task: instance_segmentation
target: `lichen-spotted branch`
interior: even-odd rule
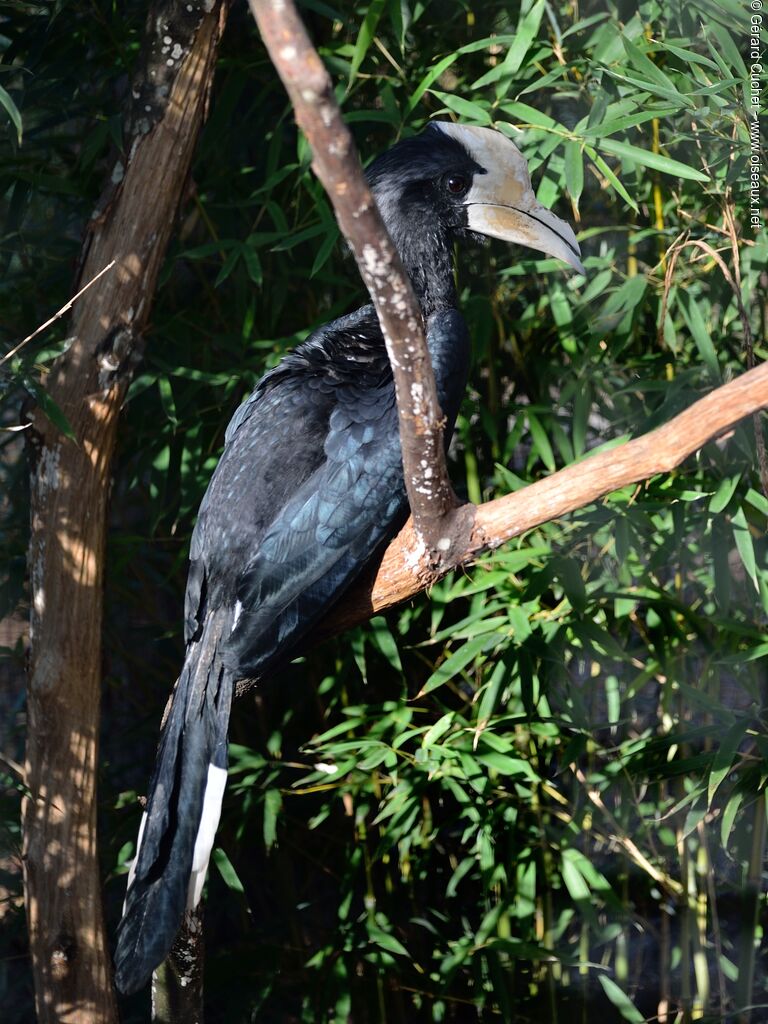
[[[249,0],[266,47],[292,101],[297,121],[312,147],[314,171],[331,199],[342,232],[350,245],[377,312],[392,366],[396,388],[404,475],[417,538],[414,550],[424,554],[426,562],[446,565],[467,517],[459,508],[448,477],[444,445],[444,420],[439,405],[419,305],[399,256],[389,236],[367,184],[351,134],[343,120],[329,76],[291,0]]]

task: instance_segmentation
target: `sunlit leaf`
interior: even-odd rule
[[[502,78],[514,76],[519,68],[533,40],[538,33],[544,9],[544,0],[537,0],[527,12],[522,13],[512,42],[503,61],[472,84],[471,89],[477,90]]]
[[[22,120],[21,115],[14,101],[4,88],[0,85],[0,105],[4,108],[16,130],[17,143],[21,146],[22,140]]]
[[[451,110],[470,121],[476,121],[490,126],[492,119],[487,108],[487,104],[468,100],[460,96],[432,89],[432,93]]]
[[[750,724],[748,719],[737,719],[730,727],[724,735],[719,744],[710,773],[709,778],[707,798],[710,806],[719,787],[732,767],[736,752]]]
[[[371,45],[379,21],[388,0],[371,0],[357,37],[350,67],[349,76],[350,82],[354,79]]]
[[[620,1013],[623,1019],[633,1024],[643,1024],[645,1018],[637,1009],[622,988],[606,974],[602,973],[598,975],[600,983],[607,997]]]
[[[468,641],[443,661],[439,667],[435,670],[422,687],[418,695],[420,697],[424,696],[462,672],[476,657],[496,646],[504,634],[495,632],[488,635],[480,636]]]
[[[595,148],[585,145],[584,152],[591,158],[595,165],[617,192],[634,211],[638,212],[637,203],[629,194],[615,173],[608,165]]]
[[[233,891],[240,893],[244,893],[244,887],[237,873],[225,851],[220,846],[215,846],[212,855],[213,860],[227,887]]]
[[[641,148],[626,142],[608,138],[602,138],[599,145],[603,151],[643,166],[658,170],[671,175],[702,182],[708,181],[708,176],[701,171],[681,162]]]
[[[576,142],[567,142],[565,149],[565,166],[566,184],[570,195],[577,205],[581,196],[584,184],[584,168],[581,148]]]
[[[752,538],[743,508],[739,509],[732,517],[733,534],[737,549],[744,567],[756,590],[759,590],[755,552]]]

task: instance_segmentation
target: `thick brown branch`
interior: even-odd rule
[[[738,421],[768,406],[768,362],[708,394],[660,428],[618,447],[595,454],[517,492],[477,507],[471,539],[456,561],[464,565],[480,554],[542,524],[576,510],[617,489],[669,471],[706,444],[731,429]],[[428,570],[412,555],[418,544],[410,520],[386,551],[374,579],[369,578],[350,593],[323,624],[323,635],[333,635],[421,592],[447,573],[445,568]]]
[[[427,348],[419,305],[399,256],[387,232],[367,184],[351,134],[342,119],[330,77],[311,42],[291,0],[250,0],[250,5],[271,58],[289,94],[298,123],[313,149],[313,168],[332,201],[339,225],[355,256],[361,274],[376,307],[395,377],[405,480],[413,519],[426,549],[439,558],[437,540],[451,533],[448,522],[457,504],[448,478],[443,439],[443,422]]]
[[[80,280],[87,283],[114,260],[115,264],[76,303],[69,331],[74,340],[68,352],[54,363],[45,386],[71,424],[77,441],[65,439],[39,411],[33,418],[32,440],[30,574],[32,599],[27,738],[25,774],[29,792],[23,806],[25,888],[38,1021],[86,1024],[112,1024],[117,1018],[109,953],[103,927],[96,834],[96,777],[100,707],[102,598],[107,505],[119,414],[149,312],[156,281],[206,109],[226,6],[225,0],[192,0],[184,4],[158,2],[150,10],[145,41],[145,70],[132,85],[134,104],[123,157],[114,167],[110,186],[87,230]]]

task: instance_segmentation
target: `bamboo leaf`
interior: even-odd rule
[[[458,57],[458,53],[453,53],[444,58],[428,70],[427,74],[423,77],[411,95],[406,108],[406,113],[409,114],[413,112],[424,94],[430,87],[455,61]]]
[[[527,420],[533,443],[534,449],[539,456],[546,467],[551,472],[555,472],[556,466],[553,451],[551,445],[544,429],[540,422],[534,413],[529,411],[527,414]]]
[[[650,80],[672,95],[678,96],[681,102],[686,102],[685,96],[681,95],[671,79],[636,45],[626,36],[622,34],[622,43],[632,65]]]
[[[514,757],[493,751],[476,753],[475,760],[503,775],[524,775],[532,781],[538,781],[538,777],[528,762],[523,757]]]
[[[569,193],[577,205],[582,194],[584,182],[584,166],[581,146],[575,142],[567,142],[565,148],[565,167],[566,185]]]
[[[744,511],[742,506],[732,518],[732,525],[736,546],[745,569],[756,589],[759,592],[756,558],[752,538]]]
[[[643,1024],[645,1019],[635,1006],[627,995],[614,980],[604,974],[599,974],[599,981],[606,995],[610,1001],[617,1009],[623,1018],[631,1024]]]
[[[21,145],[22,141],[22,120],[21,115],[15,103],[7,91],[0,85],[0,105],[4,108],[16,130],[18,144]]]
[[[612,139],[601,139],[600,147],[603,151],[652,169],[658,170],[671,175],[701,182],[708,182],[709,178],[706,174],[681,162],[621,141]]]
[[[710,500],[709,505],[709,511],[715,514],[722,512],[728,505],[741,479],[741,473],[724,478],[720,483],[717,490]]]
[[[503,61],[471,84],[471,90],[478,90],[503,78],[512,78],[518,71],[531,44],[538,33],[545,5],[543,0],[538,0],[531,9],[521,14],[513,40]]]
[[[639,209],[636,202],[629,194],[615,173],[608,165],[604,159],[593,146],[585,146],[584,151],[592,160],[598,169],[618,193],[633,210],[637,213]]]
[[[576,902],[589,902],[591,898],[591,893],[586,881],[572,860],[563,858],[560,865],[561,873],[564,883],[572,899]]]
[[[265,847],[269,850],[275,845],[277,833],[277,822],[278,816],[282,808],[282,796],[279,789],[270,788],[265,791],[264,796],[263,836]]]
[[[691,296],[687,290],[680,288],[677,293],[676,300],[700,354],[702,360],[708,368],[713,381],[719,384],[723,380],[716,350],[703,316],[695,297]]]
[[[379,21],[386,5],[387,0],[371,0],[363,22],[359,31],[355,45],[349,72],[350,85],[356,76],[373,40]]]
[[[457,95],[432,89],[431,92],[444,103],[446,107],[471,121],[479,122],[485,125],[492,125],[492,120],[485,101],[478,101],[474,102]]]
[[[632,113],[598,122],[582,130],[583,136],[592,139],[600,139],[628,129],[637,127],[650,120],[666,118],[676,113],[677,107],[668,106],[658,107],[650,110],[644,109],[634,110]]]
[[[235,869],[225,851],[221,847],[215,846],[213,852],[213,859],[222,878],[229,889],[236,892],[243,893],[244,889],[243,885]]]
[[[720,831],[722,845],[724,849],[728,849],[728,841],[738,812],[744,800],[745,795],[744,791],[736,789],[729,798],[723,812]]]
[[[505,635],[494,631],[490,636],[483,635],[468,641],[452,654],[435,670],[422,687],[417,696],[421,697],[431,692],[457,675],[478,656],[494,648]]]
[[[695,103],[689,98],[680,93],[675,89],[668,89],[661,86],[651,79],[621,73],[610,67],[604,67],[604,71],[617,81],[631,86],[635,90],[652,94],[674,103],[676,111],[684,108],[695,109]]]
[[[28,377],[23,377],[21,382],[26,391],[32,396],[45,415],[62,434],[71,441],[77,441],[74,432],[66,416],[59,406],[51,397],[43,386],[33,379]]]
[[[750,719],[739,719],[731,725],[721,741],[715,756],[709,776],[708,787],[708,802],[710,806],[719,787],[732,767],[737,750],[745,735],[750,723]]]
[[[424,735],[422,742],[422,747],[427,747],[432,745],[450,729],[454,719],[454,712],[448,712],[429,728]]]
[[[410,959],[410,956],[406,948],[392,935],[384,931],[379,927],[369,925],[368,932],[371,939],[376,945],[385,950],[396,955]]]

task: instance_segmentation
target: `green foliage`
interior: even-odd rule
[[[757,475],[754,425],[749,421],[675,470],[541,528],[434,588],[428,597],[310,653],[235,714],[230,785],[208,906],[211,1020],[342,1021],[574,1020],[599,1011],[605,1020],[642,1020],[655,1016],[664,997],[698,1019],[719,1020],[738,1006],[768,1002],[760,954],[767,740],[765,725],[768,502]],[[331,5],[313,0],[302,6],[366,159],[435,116],[498,127],[526,154],[540,199],[577,223],[588,277],[567,277],[557,263],[521,249],[461,244],[458,281],[474,347],[474,371],[451,455],[455,485],[475,501],[509,492],[620,438],[646,432],[765,354],[767,229],[748,220],[749,101],[745,7],[737,3],[491,2],[482,6],[390,0]],[[234,9],[188,201],[163,272],[144,359],[128,396],[115,475],[109,578],[103,837],[110,919],[115,922],[139,810],[130,795],[144,787],[162,705],[176,672],[187,539],[230,414],[261,374],[313,327],[365,299],[282,92],[244,9]],[[19,6],[5,29],[1,102],[13,153],[0,174],[5,204],[2,338],[8,348],[66,301],[80,234],[120,140],[120,77],[136,60],[144,6],[72,3]],[[65,344],[62,322],[8,366],[6,393],[39,396],[52,344]],[[16,502],[6,528],[10,551],[23,549],[22,502]],[[706,241],[737,282],[735,290],[711,253],[684,243]]]

